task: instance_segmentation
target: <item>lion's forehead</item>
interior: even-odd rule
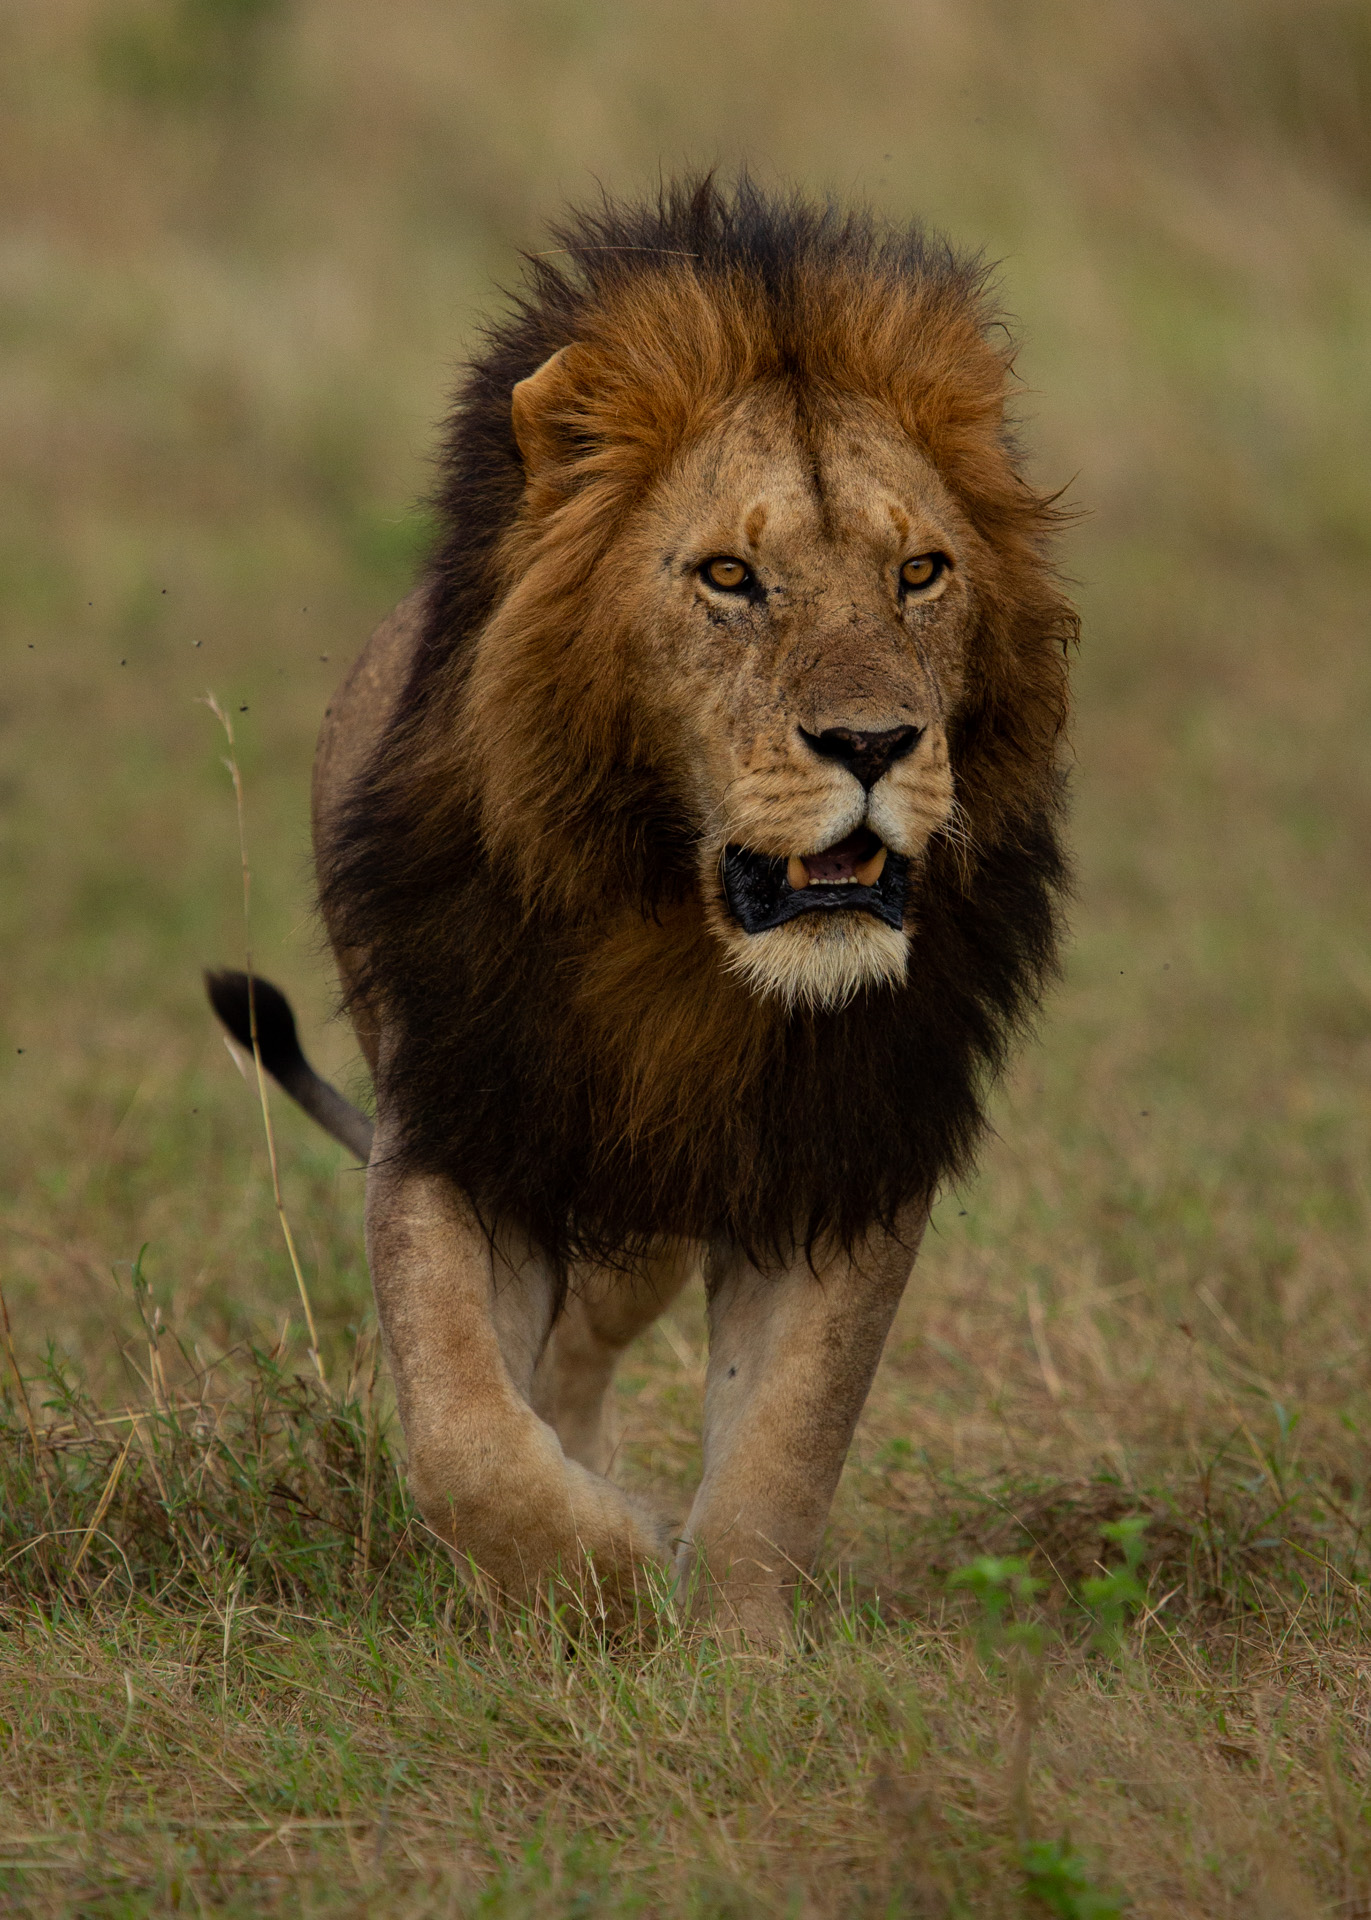
[[[868,404],[834,402],[817,418],[801,418],[794,405],[776,397],[751,395],[681,454],[671,471],[662,477],[656,497],[658,513],[679,534],[736,548],[764,561],[771,556],[792,562],[846,548],[892,556],[918,547],[954,543],[959,518],[954,500],[933,463],[918,446]]]

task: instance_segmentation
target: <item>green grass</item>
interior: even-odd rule
[[[45,1915],[184,1911],[550,1915],[1357,1915],[1371,1902],[1371,1745],[1366,1734],[1371,966],[1366,939],[1371,441],[1368,47],[1363,11],[1341,0],[1220,0],[1137,8],[999,0],[634,8],[619,0],[523,0],[503,9],[425,0],[65,0],[0,20],[0,599],[0,1269],[33,1428],[6,1358],[0,1417],[0,1909]],[[1074,731],[1078,892],[1066,976],[1001,1097],[979,1180],[943,1199],[856,1441],[796,1655],[732,1656],[646,1608],[639,1640],[606,1648],[587,1621],[485,1619],[409,1508],[361,1251],[361,1179],[296,1113],[276,1111],[285,1194],[319,1326],[326,1385],[314,1378],[271,1194],[259,1113],[210,1025],[198,973],[243,951],[236,822],[207,688],[232,712],[246,788],[256,962],[291,991],[320,1067],[364,1090],[311,914],[306,815],[312,738],[328,694],[422,550],[433,424],[481,313],[563,195],[649,182],[658,164],[716,155],[931,218],[1003,260],[1037,474],[1089,509],[1066,554],[1085,616]],[[704,1312],[690,1293],[625,1363],[617,1473],[683,1514],[698,1456]],[[1135,1574],[1120,1524],[1147,1517]]]

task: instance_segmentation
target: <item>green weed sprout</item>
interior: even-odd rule
[[[1044,1584],[1031,1573],[1027,1562],[1019,1557],[983,1556],[951,1574],[948,1584],[951,1588],[968,1590],[979,1602],[980,1615],[976,1633],[978,1650],[984,1659],[1015,1645],[1037,1652],[1041,1644],[1041,1628],[1032,1623],[1016,1621],[1006,1626],[1006,1614],[1028,1604]]]
[[[1146,1589],[1138,1574],[1145,1552],[1143,1536],[1150,1517],[1136,1515],[1103,1525],[1101,1532],[1105,1539],[1118,1546],[1123,1554],[1123,1564],[1082,1582],[1080,1592],[1081,1603],[1094,1615],[1093,1643],[1097,1650],[1117,1659],[1131,1613],[1146,1601]]]
[[[1022,1891],[1063,1920],[1120,1920],[1121,1904],[1092,1885],[1084,1862],[1065,1839],[1039,1840],[1032,1837],[1033,1818],[1030,1797],[1031,1749],[1045,1671],[1045,1630],[1038,1621],[1009,1617],[1027,1607],[1043,1586],[1023,1558],[983,1556],[950,1575],[949,1587],[970,1592],[978,1602],[977,1647],[983,1660],[998,1655],[1007,1659],[1016,1706],[1014,1733],[1007,1758],[1007,1792],[1012,1830],[1024,1876]],[[1143,1593],[1135,1571],[1142,1557],[1141,1535],[1146,1519],[1120,1522],[1104,1531],[1125,1553],[1124,1567],[1088,1585],[1101,1590],[1093,1603],[1115,1633],[1121,1633],[1128,1610]]]
[[[1119,1900],[1102,1892],[1091,1883],[1084,1860],[1074,1851],[1067,1840],[1029,1841],[1020,1851],[1025,1876],[1024,1893],[1034,1898],[1061,1920],[1120,1920],[1123,1910]]]

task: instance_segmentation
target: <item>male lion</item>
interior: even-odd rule
[[[322,906],[378,1101],[367,1188],[367,1248],[419,1506],[431,1526],[507,1597],[529,1598],[552,1578],[587,1580],[611,1610],[627,1607],[649,1568],[670,1564],[729,1630],[762,1644],[784,1638],[937,1186],[967,1166],[983,1123],[984,1093],[1055,961],[1067,643],[1076,626],[1046,556],[1055,510],[1021,478],[1003,408],[1011,355],[992,322],[981,267],[922,235],[708,181],[572,218],[469,374],[451,419],[440,499],[443,531],[424,581],[375,635],[326,716],[316,765],[315,828]],[[702,1264],[710,1332],[702,1487],[675,1538],[647,1506],[610,1482],[605,1397],[617,1359]],[[367,1151],[368,1124],[307,1069],[284,1001],[258,983],[265,1062],[338,1136]],[[219,976],[217,1004],[245,1038],[244,978]]]

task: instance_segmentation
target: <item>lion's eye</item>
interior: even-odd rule
[[[916,556],[904,562],[900,570],[900,581],[903,588],[915,590],[926,588],[935,582],[946,569],[947,561],[941,553],[933,552]]]
[[[701,568],[701,576],[708,585],[725,592],[738,592],[746,590],[752,583],[753,577],[749,568],[739,559],[727,556],[721,556],[708,561]]]

